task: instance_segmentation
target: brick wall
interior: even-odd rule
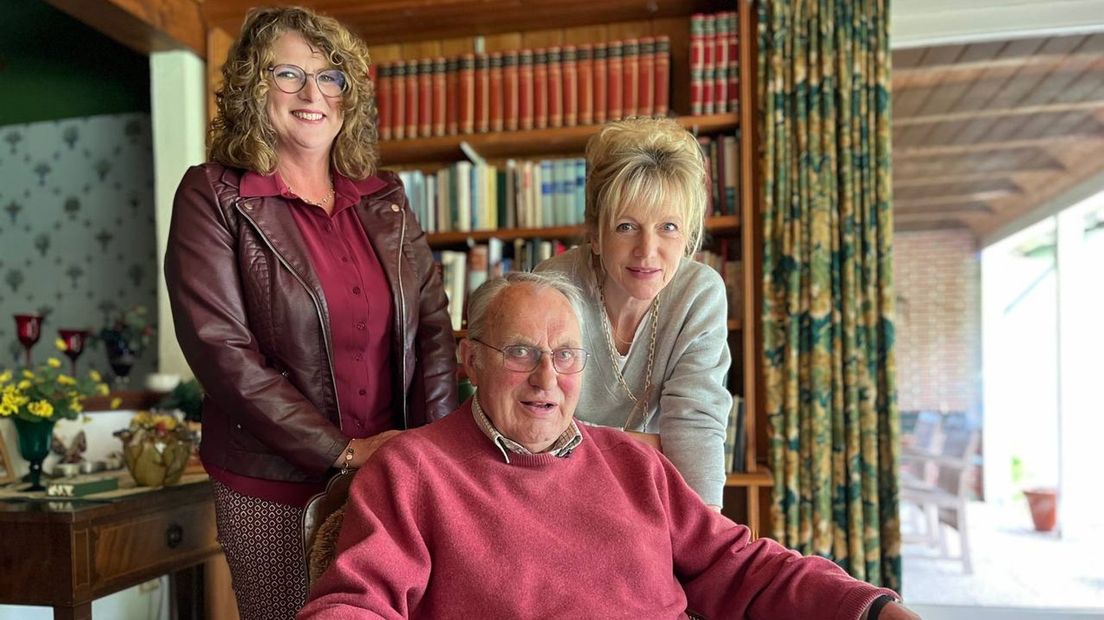
[[[941,230],[937,231],[896,232],[894,240],[894,273],[897,296],[896,351],[898,402],[900,411],[920,410],[959,411],[974,414],[980,411],[981,388],[980,381],[981,338],[980,327],[980,265],[977,244],[972,232],[965,230]]]

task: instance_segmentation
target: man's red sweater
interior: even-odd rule
[[[338,543],[339,557],[314,587],[299,619],[330,618],[682,618],[688,608],[711,618],[857,618],[876,596],[893,592],[855,580],[827,559],[801,556],[766,538],[750,541],[749,530],[710,510],[660,453],[615,430],[579,425],[585,439],[570,457],[510,455],[510,463],[474,423],[469,402],[443,420],[392,439],[356,474]]]

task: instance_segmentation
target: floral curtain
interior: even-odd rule
[[[897,477],[899,425],[895,383],[892,266],[890,63],[888,40],[889,0],[762,0],[758,1],[758,93],[762,122],[763,293],[762,320],[770,467],[773,477],[772,536],[799,552],[831,558],[857,578],[899,590],[901,575]]]

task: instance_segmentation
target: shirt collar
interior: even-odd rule
[[[473,416],[480,430],[492,441],[502,454],[506,463],[510,463],[509,454],[533,455],[534,453],[518,443],[510,439],[497,430],[480,406],[476,395],[472,400],[472,408]],[[583,437],[575,421],[573,419],[569,426],[545,452],[559,458],[567,458],[582,441]]]
[[[334,183],[335,199],[335,211],[339,210],[358,203],[363,196],[371,194],[385,186],[385,182],[376,175],[371,176],[361,180],[353,180],[341,174],[335,170],[330,170]],[[246,171],[242,176],[239,189],[239,195],[244,198],[257,197],[269,197],[280,196],[290,200],[300,198],[290,190],[277,171],[265,176],[253,171]]]

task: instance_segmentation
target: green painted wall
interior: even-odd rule
[[[28,122],[131,112],[149,112],[149,65],[147,57],[131,50],[40,0],[3,0],[0,4],[0,85],[4,94],[0,101],[0,126]]]

